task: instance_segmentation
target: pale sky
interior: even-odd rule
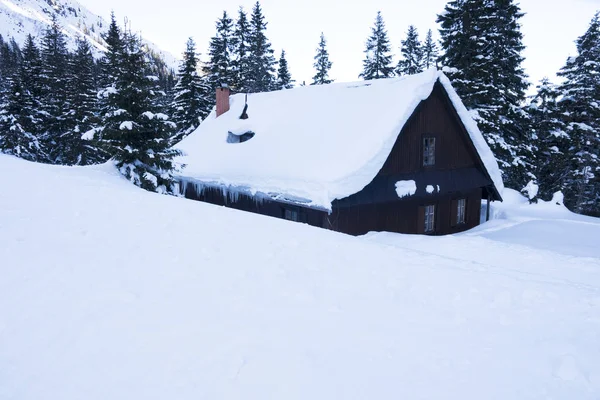
[[[262,0],[261,4],[268,24],[267,33],[278,59],[282,48],[286,50],[286,54],[293,78],[299,83],[304,80],[310,82],[314,73],[312,65],[321,30],[325,33],[333,66],[330,75],[338,81],[356,81],[362,66],[364,45],[374,21],[377,11],[381,10],[393,47],[394,61],[398,61],[400,41],[404,39],[408,25],[413,24],[418,28],[421,40],[428,29],[432,29],[436,38],[438,26],[435,22],[437,14],[443,10],[446,0],[375,0],[362,1],[341,0]],[[197,1],[181,0],[80,0],[88,9],[108,19],[112,9],[121,22],[126,16],[131,22],[133,31],[141,31],[145,38],[154,42],[160,47],[180,57],[189,36],[194,37],[203,60],[210,38],[215,34],[215,22],[225,9],[233,18],[237,16],[238,7],[243,6],[249,13],[256,0],[203,0]],[[554,78],[556,73],[564,64],[567,57],[576,54],[574,40],[584,33],[594,13],[600,9],[600,0],[520,0],[521,8],[526,14],[521,20],[524,43],[527,48],[524,54],[526,71],[534,84],[545,76]]]

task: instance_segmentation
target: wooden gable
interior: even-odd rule
[[[399,136],[379,174],[387,175],[413,173],[429,170],[440,170],[440,171],[481,166],[483,170],[475,150],[461,122],[455,114],[453,107],[447,98],[444,88],[437,82],[430,96],[420,104],[403,128]],[[424,137],[434,137],[436,141],[436,154],[435,165],[431,167],[424,167],[422,146]]]
[[[383,166],[373,180],[362,191],[333,203],[333,211],[330,218],[332,229],[353,234],[363,234],[369,231],[385,231],[411,233],[424,233],[424,206],[435,205],[435,235],[456,232],[471,228],[479,224],[481,197],[493,192],[496,199],[501,199],[467,132],[442,85],[438,81],[429,97],[421,102],[402,129]],[[435,164],[426,167],[423,162],[423,138],[435,138]],[[395,190],[395,183],[402,180],[412,180],[416,182],[417,190],[414,195],[399,198]],[[465,199],[465,224],[456,224],[458,199]],[[434,188],[433,192],[426,191],[429,185]]]

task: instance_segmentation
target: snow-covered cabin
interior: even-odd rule
[[[300,222],[355,235],[373,231],[443,234],[465,230],[480,224],[481,199],[502,200],[503,184],[496,160],[474,121],[443,73],[432,68],[420,74],[398,78],[303,87],[266,93],[230,95],[227,87],[217,88],[217,107],[198,129],[176,146],[186,154],[179,160],[187,165],[180,177],[182,192],[188,198]]]

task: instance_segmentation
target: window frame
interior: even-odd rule
[[[422,167],[431,167],[435,166],[436,160],[436,136],[424,136],[422,139]]]
[[[424,233],[431,233],[435,232],[436,224],[435,225],[436,211],[436,204],[423,205],[424,213],[424,223],[423,225]]]

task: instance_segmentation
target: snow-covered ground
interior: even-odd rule
[[[303,225],[186,200],[144,192],[130,185],[108,165],[93,167],[64,167],[37,165],[0,154],[0,399],[128,399],[599,399],[600,390],[600,221],[575,215],[554,204],[526,205],[513,193],[505,193],[506,203],[494,207],[495,220],[458,236],[431,237],[376,233],[356,238]]]

